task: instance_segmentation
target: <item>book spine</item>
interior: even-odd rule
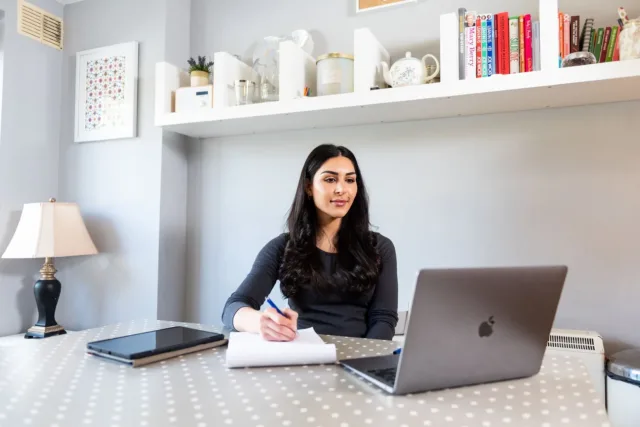
[[[481,15],[478,13],[476,21],[476,78],[482,78],[482,22]]]
[[[525,45],[524,16],[519,16],[519,73],[525,72]]]
[[[459,44],[459,49],[458,53],[459,59],[458,63],[459,65],[459,80],[464,80],[465,78],[466,67],[465,64],[465,26],[466,8],[458,8],[458,26],[459,32],[458,36]]]
[[[617,36],[619,37],[617,37],[614,49],[613,57],[613,61],[619,61],[620,59],[620,53],[619,49],[620,35]],[[619,34],[621,30],[622,32],[622,29],[619,29]]]
[[[511,17],[509,20],[509,29],[510,51],[510,73],[515,74],[519,72],[519,30],[518,17]]]
[[[568,14],[564,14],[563,31],[564,31],[563,42],[563,58],[571,53],[571,16]]]
[[[532,26],[533,30],[533,61],[534,71],[540,71],[541,67],[540,60],[540,25],[539,21],[535,21]]]
[[[581,47],[582,45],[581,51],[590,51],[591,43],[593,34],[592,33],[594,23],[594,19],[588,17],[585,21],[582,33],[582,40]]]
[[[498,32],[496,35],[496,43],[498,62],[499,65],[498,70],[498,74],[509,74],[509,39],[508,35],[505,42],[504,31],[509,32],[509,19],[508,17],[505,23],[505,12],[498,14]]]
[[[533,61],[532,54],[533,56],[532,33],[532,26],[531,15],[527,13],[524,17],[525,49],[525,72],[529,72],[533,71]]]
[[[610,39],[608,48],[605,60],[605,62],[612,62],[614,53],[615,47],[617,43],[617,39],[619,34],[619,27],[615,26],[613,26],[611,32]]]
[[[467,12],[465,23],[466,53],[465,52],[466,69],[465,71],[466,79],[476,79],[476,12]]]
[[[509,27],[509,17],[507,12],[503,13],[501,18],[502,26],[502,30],[500,35],[501,41],[501,47],[503,74],[510,74],[510,50]]]
[[[596,28],[593,28],[591,31],[591,35],[589,48],[589,52],[594,53],[595,47],[596,46],[598,33]]]
[[[493,15],[487,15],[486,23],[487,31],[487,76],[492,76],[494,73],[494,66],[495,56],[493,44],[494,37],[493,22]]]
[[[594,48],[594,52],[593,52],[596,58],[596,60],[599,60],[601,52],[602,52],[602,47],[604,39],[604,28],[599,28],[597,31],[597,35],[596,44]]]
[[[564,14],[560,11],[558,15],[559,27],[559,66],[561,67],[562,60],[564,56],[563,54],[564,44]]]
[[[481,37],[482,47],[482,77],[488,77],[488,69],[487,46],[487,24],[486,15],[483,15],[482,21],[481,25],[482,25]]]
[[[494,14],[493,17],[493,29],[494,33],[493,44],[494,68],[495,74],[502,74],[502,69],[500,53],[500,40],[498,34],[499,34],[500,20],[500,14]]]
[[[580,26],[579,22],[580,18],[579,16],[571,16],[571,47],[570,52],[573,53],[580,51]]]
[[[606,58],[607,54],[612,30],[611,27],[607,27],[604,31],[604,35],[603,39],[602,46],[599,58],[599,62],[602,63],[606,62]]]

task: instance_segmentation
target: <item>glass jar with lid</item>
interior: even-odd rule
[[[317,60],[317,96],[347,93],[354,91],[354,56],[343,53],[329,53],[324,55],[319,56]]]

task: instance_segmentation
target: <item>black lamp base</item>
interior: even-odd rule
[[[44,266],[41,270],[42,278],[35,283],[34,292],[37,307],[39,315],[38,320],[35,325],[28,329],[25,338],[45,338],[56,335],[67,334],[62,326],[58,325],[55,319],[55,311],[61,291],[61,284],[55,277],[55,270],[52,259],[46,258]]]
[[[24,338],[46,338],[52,336],[66,334],[66,332],[63,327],[59,325],[44,327],[34,325],[33,327],[29,328],[26,333]]]

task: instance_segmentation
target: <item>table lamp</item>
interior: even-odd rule
[[[2,258],[44,258],[45,262],[40,271],[42,277],[35,283],[34,292],[39,316],[35,325],[28,329],[25,338],[43,338],[67,333],[63,327],[57,324],[55,317],[55,311],[61,291],[61,284],[55,277],[56,270],[53,263],[53,257],[60,257],[98,254],[97,250],[87,230],[80,213],[78,205],[74,203],[57,203],[53,198],[47,203],[30,203],[24,205],[18,226]]]

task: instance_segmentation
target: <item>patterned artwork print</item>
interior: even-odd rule
[[[88,61],[86,67],[86,94],[85,117],[85,130],[98,130],[108,128],[117,128],[124,125],[124,117],[122,109],[125,99],[126,56],[111,56],[94,60]]]

